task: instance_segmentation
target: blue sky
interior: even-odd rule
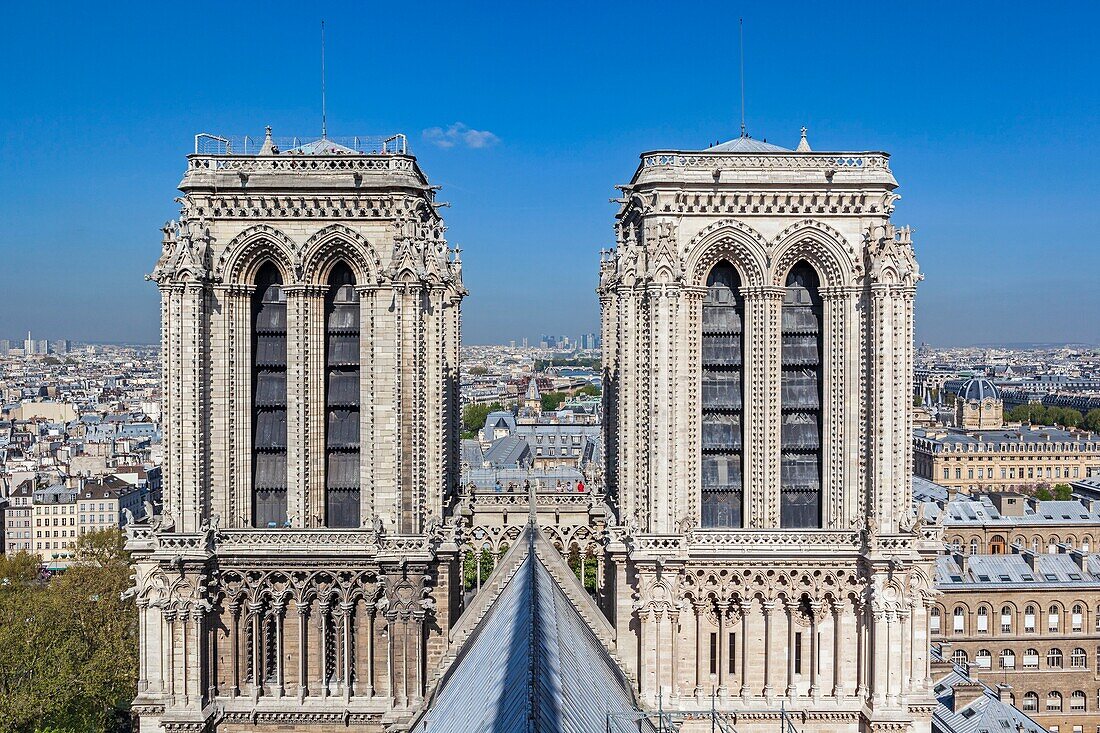
[[[1034,341],[1100,341],[1099,63],[1094,50],[1100,4],[991,4],[983,11],[961,3],[721,3],[267,4],[178,3],[117,4],[17,3],[7,9],[0,53],[6,73],[0,115],[0,338],[15,338],[28,328],[47,339],[155,341],[158,337],[157,293],[143,278],[159,254],[159,226],[177,212],[173,200],[194,133],[259,134],[270,123],[278,134],[310,135],[319,131],[318,24],[323,14],[327,24],[328,122],[331,135],[406,133],[428,176],[443,186],[449,241],[463,247],[467,288],[463,335],[470,344],[597,330],[596,274],[599,248],[612,244],[614,184],[629,181],[641,150],[701,146],[737,135],[737,17],[745,17],[749,132],[792,148],[804,123],[814,148],[889,150],[902,195],[894,220],[914,226],[918,258],[926,275],[917,296],[917,337],[936,345]]]

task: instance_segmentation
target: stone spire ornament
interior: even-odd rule
[[[807,140],[807,129],[804,125],[801,129],[801,136],[799,144],[796,148],[796,152],[811,152],[811,148]]]

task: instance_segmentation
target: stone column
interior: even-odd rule
[[[740,651],[741,655],[740,666],[741,685],[740,690],[740,695],[744,703],[747,703],[750,692],[748,672],[748,622],[749,616],[752,606],[752,600],[747,598],[741,598],[739,601],[739,607],[741,615],[741,638]]]
[[[703,685],[704,674],[703,669],[704,650],[703,643],[703,620],[706,608],[704,600],[700,599],[696,599],[693,605],[695,617],[695,646],[696,654],[694,695],[697,700],[701,700],[704,692]]]
[[[860,515],[858,503],[858,486],[859,446],[857,442],[859,409],[848,409],[848,404],[858,399],[858,343],[852,332],[858,325],[858,315],[855,309],[859,289],[849,286],[827,286],[818,290],[824,302],[823,346],[822,363],[824,370],[822,421],[823,527],[846,528]]]
[[[752,528],[777,528],[779,524],[780,456],[779,452],[781,416],[780,408],[781,372],[781,309],[785,288],[776,286],[742,287],[745,304],[745,353],[743,357],[743,378],[747,393],[744,400],[743,452],[746,457],[743,483],[748,489],[746,500],[748,515],[745,525]]]
[[[145,598],[139,598],[137,602],[139,617],[139,646],[140,652],[138,658],[139,663],[138,678],[138,692],[143,693],[147,691],[149,686],[148,679],[148,661],[149,645],[147,627],[149,620],[149,601]]]
[[[717,604],[718,632],[717,637],[716,662],[718,682],[717,695],[725,698],[728,694],[726,675],[726,662],[728,651],[727,631],[725,623],[727,618],[729,603],[725,600],[720,600]]]
[[[308,684],[308,623],[310,603],[299,599],[296,603],[296,610],[298,617],[298,685],[297,694],[299,703],[303,702],[309,691]]]
[[[671,662],[670,666],[672,678],[671,683],[671,694],[674,699],[680,697],[680,663],[678,654],[680,630],[679,625],[679,611],[673,608],[669,613],[671,641]]]
[[[787,614],[788,630],[787,655],[787,681],[786,696],[793,701],[797,691],[794,678],[795,644],[795,621],[796,615],[799,611],[799,606],[798,602],[787,599],[785,605]]]
[[[166,646],[167,657],[166,670],[166,692],[173,705],[178,704],[176,689],[175,650],[176,641],[175,626],[176,610],[168,608],[163,612],[167,633],[168,642]]]
[[[810,684],[808,692],[810,697],[817,703],[820,699],[820,692],[817,679],[818,669],[818,658],[819,654],[818,643],[818,615],[823,605],[818,601],[812,601],[810,605],[810,657],[809,661],[810,669],[809,680],[810,678]]]
[[[761,602],[764,622],[764,685],[762,691],[762,695],[769,700],[769,704],[773,697],[774,693],[771,683],[771,640],[771,616],[778,603],[777,599],[768,599]]]
[[[249,613],[252,643],[251,655],[252,677],[252,687],[251,694],[254,701],[260,696],[264,675],[262,620],[263,604],[258,602],[250,602],[247,606]]]
[[[369,699],[375,695],[375,621],[375,616],[376,608],[374,602],[369,602],[366,608],[368,627],[366,650],[367,659],[366,688],[364,693]]]
[[[842,624],[842,616],[844,609],[843,601],[833,598],[831,603],[833,630],[833,675],[832,696],[838,698],[843,694],[841,679],[843,633]]]
[[[354,666],[352,656],[351,633],[351,626],[354,604],[347,601],[342,601],[339,607],[342,624],[342,661],[343,665],[341,673],[343,685],[343,690],[345,701],[349,701],[352,693],[352,679]]]
[[[281,598],[274,601],[271,610],[274,619],[276,643],[275,647],[276,661],[276,678],[274,690],[274,696],[279,699],[285,695],[284,649],[284,614],[286,607],[286,600]]]
[[[322,698],[329,698],[332,694],[332,684],[340,669],[334,665],[332,673],[329,672],[329,659],[337,657],[337,652],[330,640],[330,629],[334,622],[333,601],[330,597],[322,603],[319,608],[320,636],[319,659],[321,694]]]
[[[868,694],[868,686],[869,664],[867,649],[867,617],[865,600],[862,597],[855,599],[853,610],[856,631],[857,643],[856,669],[857,675],[856,697],[864,701]]]

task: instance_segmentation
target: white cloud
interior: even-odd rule
[[[423,136],[425,140],[441,148],[451,148],[459,145],[474,149],[480,149],[490,147],[500,141],[498,136],[489,131],[475,130],[460,122],[455,122],[446,128],[436,127],[428,128],[423,131]]]

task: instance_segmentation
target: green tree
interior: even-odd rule
[[[586,384],[578,389],[575,393],[575,396],[597,396],[601,395],[602,391],[598,385],[592,384]]]
[[[473,366],[467,370],[470,375],[475,376],[484,376],[488,374],[488,368],[483,366]]]
[[[462,432],[462,437],[469,439],[476,438],[476,432],[483,427],[486,419],[491,412],[504,410],[503,405],[499,402],[495,402],[488,404],[478,404],[474,403],[466,405],[463,409]]]
[[[1096,432],[1100,432],[1100,408],[1090,410],[1084,417],[1084,420],[1082,425],[1085,429]]]
[[[1067,501],[1072,499],[1072,488],[1070,485],[1063,483],[1058,483],[1053,488],[1054,499],[1061,501]]]
[[[0,730],[22,733],[51,728],[69,733],[118,733],[130,729],[129,706],[137,687],[137,614],[134,599],[121,597],[130,584],[131,569],[120,531],[116,529],[86,534],[79,539],[75,564],[62,574],[46,581],[37,577],[37,558],[23,554],[0,559]]]
[[[1048,501],[1053,500],[1054,497],[1046,486],[1043,485],[1036,489],[1034,496],[1038,499],[1042,501]]]
[[[541,407],[544,412],[548,412],[556,410],[569,396],[564,392],[552,392],[541,395]]]

